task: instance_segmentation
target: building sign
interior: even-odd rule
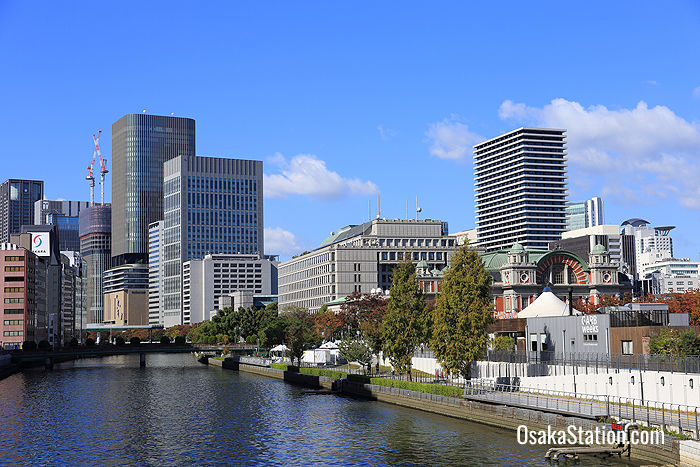
[[[583,334],[595,334],[599,333],[597,321],[597,316],[593,315],[584,315],[581,319],[581,326]]]
[[[50,236],[49,232],[42,232],[38,233],[31,233],[31,251],[38,256],[45,257],[50,256]]]

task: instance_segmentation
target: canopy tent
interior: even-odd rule
[[[324,343],[318,348],[321,349],[328,349],[332,350],[339,349],[338,345],[335,342],[329,341]]]
[[[560,300],[547,286],[535,301],[518,313],[518,318],[552,317],[569,316],[569,307],[567,303],[561,300]],[[575,315],[581,315],[582,313],[574,308],[572,313]]]
[[[283,344],[281,344],[277,346],[270,349],[270,352],[285,352],[289,350],[287,346]]]

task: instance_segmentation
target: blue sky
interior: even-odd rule
[[[0,178],[44,178],[48,198],[88,199],[85,168],[92,156],[92,133],[103,129],[102,152],[111,160],[111,124],[125,114],[138,112],[195,117],[198,155],[260,159],[265,161],[266,182],[265,221],[268,252],[289,255],[318,245],[333,229],[366,220],[368,198],[376,216],[376,194],[380,194],[383,217],[404,217],[406,199],[412,212],[417,195],[425,217],[447,220],[452,231],[474,227],[471,145],[523,125],[546,125],[568,128],[570,200],[599,195],[605,199],[606,223],[618,223],[630,217],[642,217],[657,225],[675,225],[676,256],[700,256],[700,2],[319,2],[25,2],[0,0],[0,134],[2,161]]]

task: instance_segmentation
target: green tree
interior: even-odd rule
[[[300,307],[290,307],[284,314],[287,324],[285,336],[285,342],[289,350],[292,361],[296,358],[299,365],[301,364],[301,359],[305,350],[314,348],[320,343],[320,339],[315,330],[314,321],[307,309]]]
[[[357,362],[361,364],[366,372],[371,365],[372,357],[372,350],[364,341],[356,339],[344,339],[338,343],[339,350],[341,355],[350,362]]]
[[[493,350],[498,351],[513,351],[515,347],[515,341],[512,337],[503,335],[498,335],[493,339],[492,344]]]
[[[441,290],[432,313],[432,337],[430,341],[430,347],[442,367],[450,372],[462,375],[466,380],[471,377],[471,362],[483,357],[488,339],[486,328],[493,320],[493,306],[491,300],[491,287],[492,278],[485,269],[480,257],[476,251],[465,245],[457,250],[442,281]]]
[[[425,306],[422,295],[416,282],[415,266],[408,260],[401,263],[394,269],[388,304],[383,325],[383,347],[385,355],[389,358],[393,367],[400,373],[407,373],[411,381],[411,361],[414,350],[426,338],[427,320],[424,311]]]

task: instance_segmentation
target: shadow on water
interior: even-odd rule
[[[332,396],[305,396],[302,389],[278,380],[200,365],[190,355],[148,354],[146,369],[139,367],[138,356],[119,356],[62,363],[52,371],[34,370],[13,375],[0,382],[0,412],[3,416],[0,432],[0,464],[88,465],[181,465],[185,464],[250,465],[548,465],[542,460],[547,447],[517,445],[515,433],[383,403]]]

